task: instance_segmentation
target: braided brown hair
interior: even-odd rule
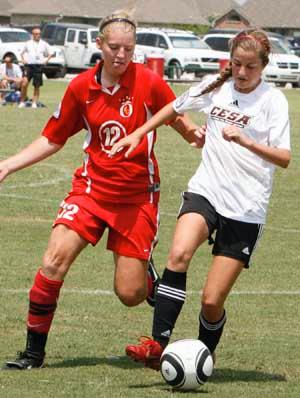
[[[257,29],[249,29],[242,31],[229,41],[230,57],[232,58],[234,51],[239,47],[246,51],[255,51],[258,55],[262,62],[265,67],[269,61],[269,57],[271,50],[271,45],[266,33],[264,31]],[[206,94],[222,86],[232,75],[232,71],[231,60],[226,67],[220,72],[220,76],[203,90],[200,95]]]

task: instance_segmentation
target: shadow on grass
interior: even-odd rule
[[[226,368],[215,369],[210,381],[213,383],[224,383],[237,382],[235,381],[244,382],[286,382],[286,377],[280,374],[272,373],[268,373],[263,371],[255,370],[242,370]]]
[[[255,383],[264,382],[268,383],[273,382],[285,382],[286,380],[285,376],[279,374],[275,374],[267,373],[262,371],[250,370],[223,369],[215,370],[213,376],[209,380],[209,384],[243,382],[251,382]],[[162,390],[167,390],[171,391],[173,390],[163,382],[156,382],[156,383],[129,385],[129,388],[138,390],[147,389],[155,387],[161,387]],[[205,394],[209,393],[205,385],[198,390],[192,391],[188,391],[189,394]]]
[[[155,387],[160,389],[163,392],[170,392],[171,395],[174,392],[178,392],[178,390],[172,388],[162,381],[163,382],[151,383],[147,384],[129,385],[129,388],[139,390],[153,388]],[[202,394],[206,394],[210,392],[206,389],[206,387],[201,386],[200,389],[194,390],[190,390],[186,391],[182,390],[179,392],[182,394],[186,393],[191,394],[198,394],[196,395]],[[157,397],[157,392],[156,395]]]
[[[136,363],[128,360],[127,356],[113,356],[111,357],[81,357],[68,359],[53,363],[47,364],[47,368],[63,368],[76,367],[93,366],[104,365],[127,369],[136,369],[141,367],[141,364]]]
[[[215,369],[210,381],[212,383],[220,383],[243,382],[285,382],[287,378],[283,375],[274,373],[269,373],[258,370],[243,370],[226,368]],[[95,366],[102,365],[111,366],[123,369],[144,369],[143,365],[139,363],[136,363],[130,360],[125,356],[112,356],[110,357],[81,357],[69,359],[47,365],[48,368],[63,368],[74,367]],[[153,385],[143,385],[140,384],[131,386],[131,388],[146,388],[153,387]],[[163,385],[163,383],[157,383],[157,385]]]

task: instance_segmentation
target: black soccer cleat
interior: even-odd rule
[[[28,370],[36,368],[42,368],[44,365],[44,361],[45,355],[38,354],[25,351],[23,352],[19,352],[16,359],[11,361],[7,361],[4,366],[2,370]]]
[[[154,263],[152,256],[151,257],[148,263],[148,279],[150,279],[151,280],[150,285],[152,285],[152,289],[151,292],[149,292],[147,297],[146,300],[149,305],[153,307],[155,306],[155,300],[156,292],[158,285],[160,281],[160,277],[155,268]]]

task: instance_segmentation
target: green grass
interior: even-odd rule
[[[250,270],[243,272],[227,302],[228,322],[218,351],[217,366],[209,382],[196,392],[186,393],[172,392],[162,380],[160,374],[128,361],[124,355],[124,345],[151,331],[152,312],[146,304],[130,309],[124,308],[112,292],[113,265],[111,253],[105,250],[105,240],[95,248],[88,247],[74,264],[66,280],[47,346],[47,368],[40,371],[22,372],[0,372],[0,398],[71,397],[99,397],[154,398],[204,396],[214,398],[273,398],[300,397],[300,357],[299,336],[300,332],[299,285],[300,276],[299,231],[300,209],[299,205],[300,145],[299,131],[300,117],[300,90],[285,91],[290,104],[292,128],[293,160],[288,170],[277,170],[266,230]],[[1,302],[0,323],[0,363],[15,356],[16,351],[24,347],[27,298],[25,290],[29,288],[46,246],[51,226],[60,202],[69,190],[73,170],[81,164],[83,135],[78,133],[58,154],[40,164],[9,177],[0,187],[0,298]],[[172,130],[165,127],[160,129],[156,151],[160,163],[162,184],[160,242],[155,253],[156,264],[163,269],[176,220],[176,214],[180,201],[180,192],[184,190],[199,161],[200,152],[190,147]],[[51,81],[46,83],[42,91],[42,100],[48,108],[35,110],[12,107],[0,108],[1,132],[0,160],[14,153],[33,140],[56,107],[65,87],[64,83]],[[195,255],[189,271],[187,300],[174,332],[174,339],[197,336],[199,303],[199,295],[211,258],[209,246],[205,245]],[[91,294],[96,291],[108,291],[108,294]],[[184,87],[175,87],[178,94]],[[192,116],[199,122],[199,114]]]

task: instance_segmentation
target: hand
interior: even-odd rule
[[[128,147],[128,149],[125,153],[125,158],[128,158],[131,152],[133,152],[136,147],[138,146],[141,141],[143,137],[143,135],[139,134],[139,130],[135,130],[135,132],[123,138],[113,145],[108,155],[109,157],[113,157],[116,154],[121,151],[126,147]]]
[[[190,145],[196,148],[203,148],[203,147],[205,143],[205,139],[207,127],[207,125],[206,124],[199,127],[194,131],[194,142],[191,142]]]
[[[242,131],[239,127],[232,125],[225,127],[222,131],[223,137],[226,141],[230,142],[232,141],[244,147],[246,147],[250,146],[251,142],[251,141]]]
[[[6,178],[9,173],[9,169],[3,165],[2,165],[0,161],[0,183]]]

